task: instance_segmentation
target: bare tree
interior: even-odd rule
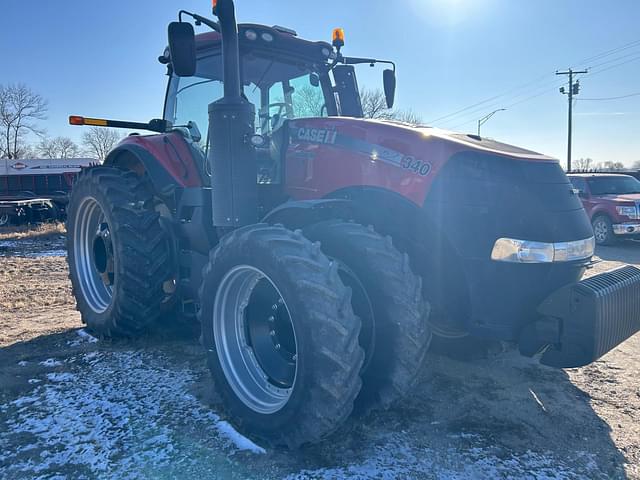
[[[325,102],[321,89],[310,86],[305,86],[304,88],[298,89],[294,92],[293,104],[295,107],[296,112],[296,117],[317,117],[322,115],[323,108],[325,107]]]
[[[411,110],[394,110],[388,109],[384,93],[380,89],[373,90],[361,88],[361,100],[363,112],[365,118],[379,119],[394,120],[406,123],[417,124],[422,123],[422,118],[417,114]]]
[[[391,118],[391,113],[387,107],[386,100],[384,94],[381,90],[371,90],[366,88],[362,88],[360,94],[364,117],[374,119],[387,119]]]
[[[49,138],[45,137],[38,143],[37,150],[41,157],[54,159],[57,158],[65,159],[78,157],[80,153],[80,148],[71,138],[59,136],[54,138]]]
[[[0,127],[2,131],[0,137],[0,157],[11,158],[21,158],[26,150],[25,136],[29,133],[34,133],[41,136],[44,132],[37,127],[37,121],[46,119],[47,101],[41,96],[33,91],[23,84],[10,84],[8,85],[0,85]]]
[[[620,162],[606,161],[604,162],[598,163],[596,166],[597,169],[604,170],[613,171],[624,170],[625,168],[624,164]]]
[[[586,157],[588,158],[581,158],[573,160],[573,166],[575,170],[580,171],[587,171],[592,169],[595,167],[595,163],[592,158]]]
[[[105,159],[107,155],[121,139],[120,133],[114,129],[98,127],[93,127],[82,134],[82,144],[87,154],[101,161]]]

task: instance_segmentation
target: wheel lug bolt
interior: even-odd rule
[[[276,344],[275,347],[276,350],[280,350],[281,346],[280,344]]]
[[[285,301],[281,298],[278,299],[278,304],[282,305],[284,302]]]
[[[272,310],[277,310],[278,306],[277,304],[273,304],[272,306]]]
[[[293,362],[294,361],[297,361],[297,354],[294,354],[292,357]]]
[[[272,330],[268,333],[270,333],[270,336],[274,337],[276,334],[277,333],[273,330]]]
[[[269,316],[268,319],[269,322],[273,322],[275,321],[275,317],[273,316]]]

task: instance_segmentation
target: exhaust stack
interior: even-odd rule
[[[233,0],[219,0],[214,2],[213,12],[219,19],[222,42],[224,97],[208,105],[209,121],[209,130],[208,161],[211,167],[212,179],[213,225],[219,227],[239,227],[257,222],[257,176],[255,151],[248,139],[255,133],[255,107],[244,97],[240,77],[240,58],[238,40],[238,31]]]

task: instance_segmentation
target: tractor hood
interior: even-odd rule
[[[460,154],[471,153],[481,155],[485,164],[476,166],[483,170],[469,174],[489,176],[482,181],[491,183],[506,175],[503,162],[518,170],[527,166],[534,171],[553,171],[554,182],[569,183],[555,159],[532,151],[475,136],[398,122],[342,117],[321,118],[304,118],[288,121],[287,171],[289,175],[287,182],[298,193],[308,192],[309,196],[319,193],[326,193],[350,186],[357,177],[360,185],[377,186],[397,192],[418,205],[422,205],[441,169]],[[536,182],[536,173],[527,172],[518,175]],[[475,167],[467,163],[464,168],[468,170]],[[298,175],[304,178],[292,178]],[[510,182],[505,178],[504,183]]]

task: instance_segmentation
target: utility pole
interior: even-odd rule
[[[493,111],[486,115],[480,119],[478,121],[477,134],[479,138],[480,136],[480,129],[483,124],[496,113],[501,111],[505,111],[507,109],[502,108]]]
[[[567,171],[571,172],[572,150],[572,118],[573,96],[578,94],[580,86],[579,81],[573,82],[573,75],[578,74],[585,74],[589,72],[586,70],[576,71],[569,69],[566,71],[556,71],[556,75],[568,75],[569,79],[568,88],[566,92],[564,87],[559,88],[560,93],[568,95],[568,135],[567,158]]]

